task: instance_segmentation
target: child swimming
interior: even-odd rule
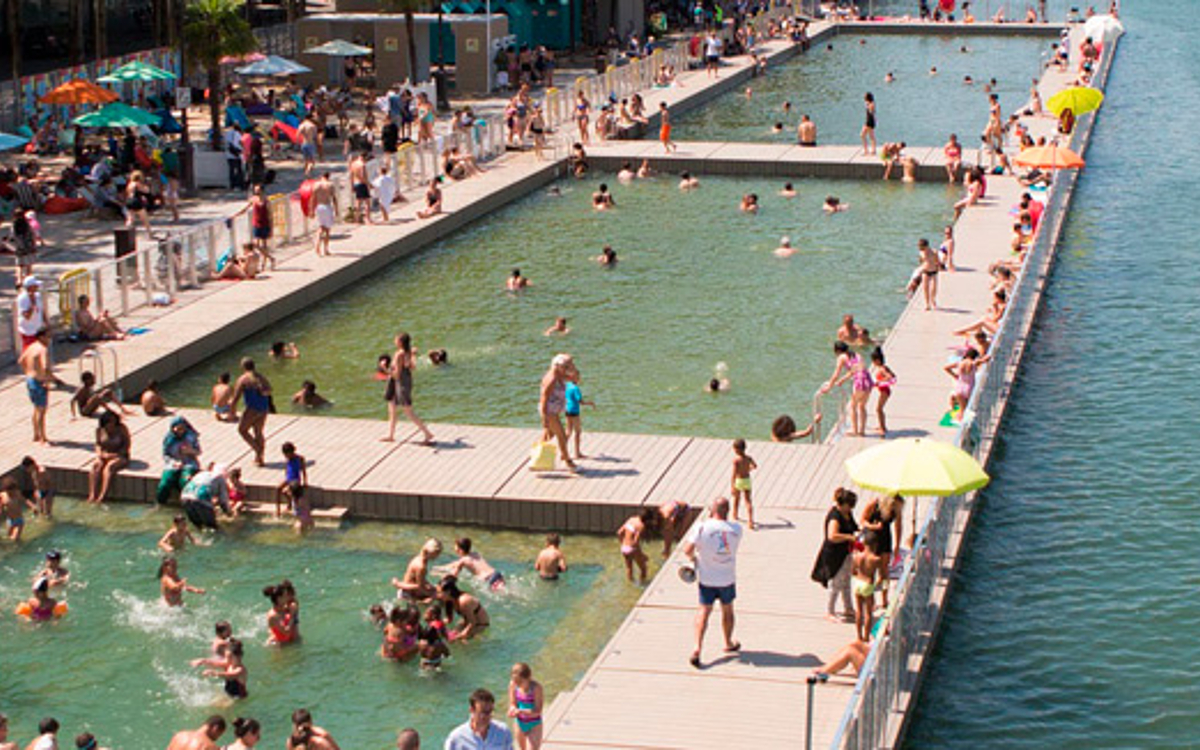
[[[448,565],[439,567],[438,571],[459,578],[464,568],[468,570],[478,579],[482,581],[493,591],[505,588],[505,580],[503,575],[486,561],[479,552],[472,550],[472,540],[467,537],[456,539],[455,546],[456,553],[460,556],[458,560]]]
[[[542,580],[557,580],[561,573],[565,573],[568,568],[565,556],[561,550],[561,538],[559,534],[551,533],[546,536],[546,545],[539,553],[535,561],[534,566]]]
[[[189,543],[194,545],[196,541],[187,526],[187,517],[181,514],[176,514],[173,519],[172,525],[158,542],[158,547],[164,552],[168,554],[181,550]]]

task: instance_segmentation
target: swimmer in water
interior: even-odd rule
[[[201,595],[205,594],[205,590],[188,584],[186,579],[179,576],[177,562],[174,557],[165,557],[160,565],[158,572],[162,600],[170,607],[183,607],[183,593],[188,592]]]
[[[790,101],[785,101],[782,106],[782,110],[785,114],[790,113],[792,106]]]
[[[519,268],[514,268],[506,282],[506,287],[508,291],[517,291],[528,287],[532,284],[527,277],[523,277]]]
[[[392,359],[391,355],[385,353],[380,355],[377,360],[377,365],[372,377],[376,380],[385,381],[390,377]]]
[[[689,171],[683,171],[680,176],[679,189],[685,191],[691,190],[699,187],[700,185],[698,178],[694,177]]]
[[[795,198],[798,194],[791,182],[787,182],[779,193],[780,197],[791,198]]]
[[[593,259],[598,263],[607,266],[612,266],[616,265],[618,258],[616,253],[610,245],[606,245],[602,250],[602,253]]]
[[[420,552],[409,561],[403,579],[393,578],[392,585],[399,591],[398,595],[414,601],[425,601],[433,597],[436,593],[435,587],[429,583],[427,576],[430,563],[442,554],[442,544],[436,539],[430,538],[424,544]]]
[[[929,71],[929,75],[931,76],[935,76],[938,74],[938,70],[936,66],[932,66]]]
[[[165,553],[170,554],[181,550],[189,543],[195,545],[196,541],[187,526],[187,518],[183,515],[176,515],[173,519],[172,525],[159,541],[157,546]]]
[[[746,87],[744,94],[746,99],[748,100],[752,99],[753,92],[751,87]]]
[[[653,170],[650,166],[648,159],[643,159],[643,160],[637,171],[637,178],[642,179],[649,179],[653,174]]]
[[[631,161],[624,161],[618,175],[618,180],[623,184],[627,184],[633,182],[636,178],[636,174],[633,169]]]
[[[53,588],[64,586],[68,584],[70,580],[70,572],[61,564],[62,556],[58,550],[51,550],[46,553],[46,564],[37,574],[36,579],[43,579],[47,581],[49,586]]]
[[[758,199],[757,195],[753,193],[749,193],[742,197],[739,210],[744,213],[757,214],[759,209]]]
[[[314,381],[310,380],[303,381],[301,389],[292,396],[292,403],[310,409],[330,406],[332,402],[317,393],[317,387]]]
[[[224,690],[227,696],[232,699],[241,699],[249,697],[247,688],[248,672],[242,661],[244,651],[244,647],[241,641],[231,637],[226,654],[226,662],[218,667],[204,670],[203,676],[224,679]]]
[[[710,393],[717,393],[727,391],[730,389],[730,380],[714,377],[707,384],[704,390]]]
[[[426,607],[423,617],[424,621],[418,627],[418,639],[417,646],[420,657],[420,665],[422,669],[437,669],[450,653],[447,642],[449,636],[441,612],[441,607],[435,604]]]
[[[218,667],[226,662],[229,643],[233,636],[232,625],[227,621],[222,620],[217,622],[214,627],[215,634],[210,646],[210,656],[192,660],[190,663],[192,667],[209,666]]]
[[[817,413],[808,427],[803,430],[798,430],[794,421],[789,415],[782,415],[774,420],[771,429],[772,441],[785,443],[811,436],[815,428],[823,418],[821,414]]]
[[[544,336],[561,335],[566,335],[570,333],[570,329],[567,324],[567,317],[557,317],[554,324],[544,331]]]
[[[568,568],[565,556],[561,550],[561,538],[559,534],[551,533],[546,536],[546,545],[539,553],[535,561],[534,566],[542,580],[557,580],[561,574],[567,572]]]
[[[29,608],[28,617],[32,622],[45,622],[51,620],[55,615],[55,611],[58,601],[50,596],[50,584],[46,578],[39,578],[32,587],[32,597],[26,602]]]
[[[840,199],[835,196],[827,196],[822,207],[827,214],[832,214],[845,211],[849,209],[849,204],[844,204],[840,202]]]
[[[963,80],[963,84],[969,86],[973,86],[974,82],[973,78],[969,75],[965,75]]]
[[[428,357],[432,365],[436,366],[440,366],[448,364],[448,353],[444,348],[440,348],[429,351]]]
[[[960,48],[959,52],[963,54],[969,53],[969,48],[965,45],[961,45]]]
[[[771,129],[772,133],[782,133],[784,129],[784,126],[782,122],[775,122]]]
[[[592,194],[592,205],[595,210],[607,210],[615,207],[615,201],[612,194],[609,192],[607,184],[601,183],[598,190]]]
[[[792,256],[797,250],[791,246],[789,237],[785,236],[780,239],[780,246],[774,250],[774,255],[777,257],[784,258]]]
[[[368,616],[372,624],[377,628],[381,628],[386,626],[388,619],[387,613],[383,606],[379,604],[374,604],[369,607]]]
[[[281,646],[290,644],[300,641],[300,636],[297,618],[290,605],[289,590],[282,585],[265,587],[262,592],[264,596],[271,600],[272,607],[267,616],[267,628],[269,635],[267,646]]]
[[[300,354],[295,343],[291,342],[286,343],[281,341],[277,341],[271,344],[269,351],[269,356],[273,359],[298,359]]]
[[[891,83],[895,81],[895,76],[893,72],[889,71],[884,78],[884,83]]]
[[[460,578],[464,568],[469,571],[478,579],[484,582],[491,590],[496,591],[505,588],[505,580],[503,575],[486,561],[479,552],[472,550],[472,540],[466,537],[455,540],[455,551],[460,556],[458,560],[450,564],[439,568],[438,572]]]
[[[478,634],[490,626],[490,617],[477,597],[460,590],[457,585],[457,579],[453,576],[444,576],[437,586],[437,597],[445,606],[447,625],[451,622],[456,613],[463,619],[462,625],[450,634],[450,640],[465,641]]]

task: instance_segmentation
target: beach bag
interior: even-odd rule
[[[547,442],[539,441],[534,443],[530,457],[530,470],[535,471],[546,471],[555,469],[556,457],[556,445],[552,442]]]

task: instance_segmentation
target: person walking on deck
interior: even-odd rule
[[[734,602],[736,595],[736,557],[742,534],[742,525],[728,520],[730,507],[729,499],[721,497],[710,506],[710,517],[698,522],[684,540],[682,551],[694,564],[699,588],[699,607],[695,622],[696,645],[689,661],[693,667],[700,669],[702,644],[714,603],[720,600],[722,615],[722,627],[726,653],[734,653],[740,650],[741,644],[733,638],[735,621]]]

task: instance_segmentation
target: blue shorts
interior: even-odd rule
[[[8,518],[8,524],[10,528],[22,528],[25,524],[25,519],[22,517],[15,518]]]
[[[701,606],[712,606],[714,602],[719,601],[724,605],[732,604],[736,596],[736,584],[732,584],[722,587],[711,587],[703,584],[699,584],[699,598]]]
[[[301,151],[304,158],[308,160],[316,160],[317,150],[315,144],[309,143],[305,143],[301,145]]]
[[[270,239],[271,233],[271,227],[267,226],[268,227],[252,227],[252,233],[254,238],[260,240],[266,240]]]
[[[26,384],[29,398],[34,407],[43,408],[47,406],[48,400],[48,393],[45,385],[34,377],[26,377]]]

